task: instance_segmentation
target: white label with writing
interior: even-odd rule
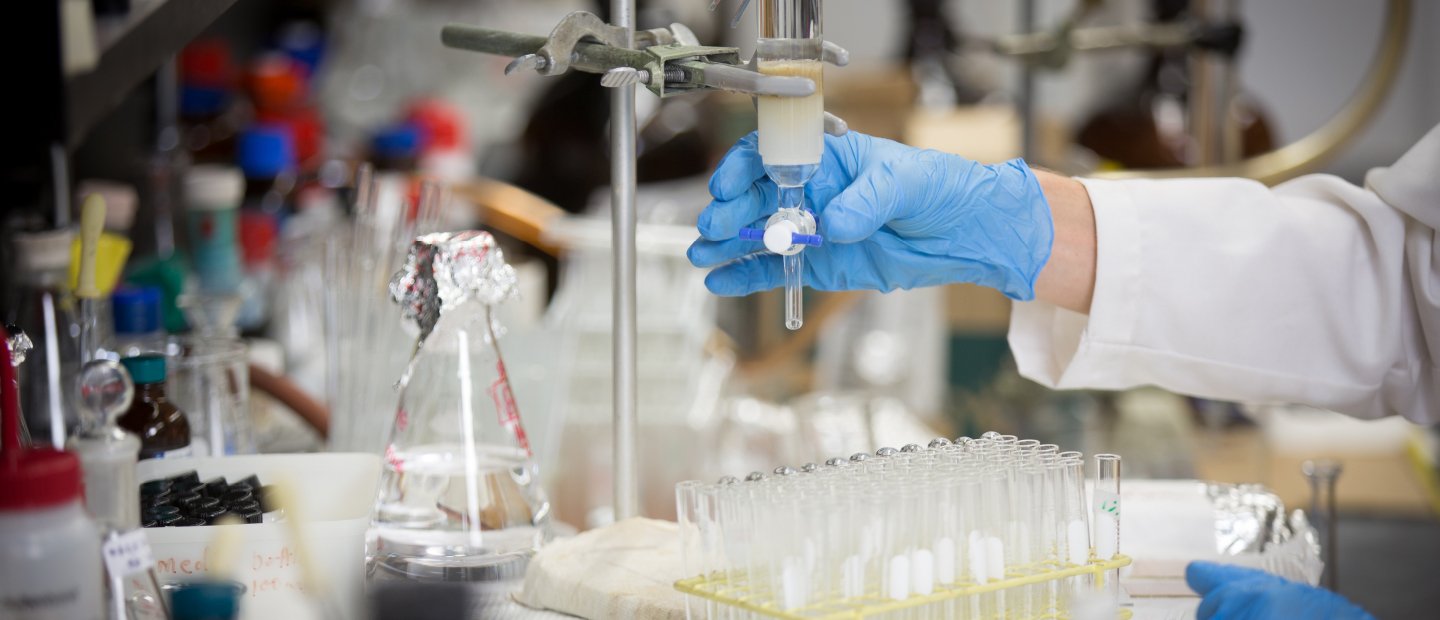
[[[108,572],[113,577],[124,577],[134,573],[147,570],[154,565],[154,558],[148,541],[143,530],[136,530],[112,536],[105,540],[102,546],[102,552]]]

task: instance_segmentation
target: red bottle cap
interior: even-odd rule
[[[278,232],[276,218],[269,214],[252,211],[241,211],[239,219],[239,239],[241,244],[243,259],[246,265],[253,265],[270,260],[275,256],[276,239]]]
[[[233,86],[235,71],[228,43],[220,39],[202,39],[187,45],[182,51],[179,57],[179,71],[181,81],[186,84],[228,89]]]
[[[9,511],[44,508],[74,501],[80,497],[83,489],[80,463],[74,454],[49,448],[25,448],[20,444],[18,391],[8,343],[0,337],[0,350],[4,351],[0,359],[0,392],[0,405],[3,409],[3,451],[0,455],[0,511]]]
[[[324,134],[324,125],[316,109],[309,105],[302,105],[294,110],[280,111],[264,109],[256,111],[256,120],[263,123],[283,125],[290,131],[298,163],[304,169],[316,162],[316,158],[321,154]]]
[[[274,113],[282,113],[296,108],[303,102],[305,85],[304,68],[287,56],[275,53],[261,55],[251,66],[246,77],[246,86],[257,109]]]
[[[419,126],[422,134],[422,152],[429,153],[440,151],[452,151],[464,149],[467,141],[467,121],[465,116],[457,107],[438,99],[419,99],[412,103],[408,110],[406,120]]]

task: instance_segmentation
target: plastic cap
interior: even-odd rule
[[[324,130],[323,122],[318,113],[312,106],[302,106],[294,110],[279,112],[265,110],[257,111],[256,118],[259,122],[283,127],[290,133],[296,164],[312,161],[320,153]]]
[[[293,167],[295,163],[294,141],[289,128],[280,124],[263,124],[251,126],[240,135],[237,147],[239,164],[247,178],[258,179],[270,179]]]
[[[276,37],[278,46],[293,60],[300,64],[305,70],[307,76],[312,76],[324,55],[325,41],[320,27],[312,21],[296,20],[284,23],[279,29]]]
[[[137,356],[122,358],[121,363],[131,375],[133,381],[136,385],[145,384],[163,383],[166,378],[166,359],[164,355],[156,354],[145,354]]]
[[[180,114],[189,118],[215,116],[221,113],[229,99],[230,94],[226,89],[210,86],[185,84],[180,89]]]
[[[104,198],[106,207],[104,222],[104,229],[121,232],[128,231],[133,223],[138,197],[134,186],[117,181],[96,179],[85,179],[78,184],[75,195],[83,198],[91,194],[99,194]]]
[[[15,234],[13,238],[16,252],[16,267],[18,272],[35,272],[60,270],[69,268],[71,257],[71,248],[75,234],[73,229],[59,229]]]
[[[274,257],[278,227],[276,219],[273,215],[255,211],[246,210],[241,212],[239,220],[239,235],[244,261],[247,265],[251,265],[264,262]]]
[[[371,144],[372,155],[379,157],[397,159],[417,156],[420,148],[420,129],[416,124],[406,122],[387,126],[382,128],[373,136]]]
[[[263,110],[285,110],[299,105],[304,101],[305,87],[305,67],[283,54],[271,52],[260,56],[251,66],[246,79],[247,88],[257,108]]]
[[[422,132],[422,149],[427,153],[438,151],[451,151],[464,149],[468,130],[465,116],[458,108],[446,102],[435,99],[421,99],[411,105],[407,114],[407,121],[418,126]]]
[[[224,91],[232,87],[234,80],[234,68],[229,44],[223,40],[213,38],[194,41],[183,49],[179,57],[179,70],[181,83],[187,85],[215,87]]]
[[[121,286],[111,296],[112,311],[114,322],[114,330],[116,334],[146,334],[160,331],[162,318],[161,291],[158,287],[148,286]]]
[[[243,197],[244,185],[244,178],[240,171],[232,167],[216,165],[199,165],[191,168],[184,181],[184,194],[187,208],[194,210],[218,211],[238,208]]]
[[[11,455],[8,450],[0,459],[0,488],[5,489],[0,495],[0,511],[6,511],[44,508],[79,500],[83,490],[81,470],[78,458],[72,453],[46,448],[21,448],[18,455]]]
[[[238,617],[240,600],[245,590],[238,583],[214,581],[183,582],[170,593],[172,617],[176,620],[228,620]]]

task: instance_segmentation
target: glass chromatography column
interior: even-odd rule
[[[756,51],[756,67],[762,74],[808,78],[815,83],[815,93],[804,97],[757,97],[759,149],[767,174],[779,187],[779,209],[766,223],[763,240],[769,250],[783,256],[786,296],[786,327],[793,330],[802,326],[804,260],[802,251],[806,245],[819,245],[813,213],[804,204],[804,186],[818,170],[824,148],[823,136],[824,126],[821,14],[821,0],[761,0],[758,11],[759,35]]]

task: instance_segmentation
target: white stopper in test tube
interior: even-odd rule
[[[903,600],[909,597],[910,576],[909,572],[910,564],[907,554],[901,554],[892,557],[889,562],[889,569],[888,596],[893,600]]]
[[[936,577],[941,584],[948,584],[956,582],[956,546],[953,540],[947,537],[943,537],[936,542],[935,547]]]
[[[991,536],[985,538],[987,569],[987,576],[992,579],[1000,580],[1005,578],[1005,560],[1004,543],[999,537]]]
[[[986,547],[983,535],[977,530],[969,533],[968,557],[971,579],[977,584],[984,584],[988,582],[987,570],[988,566]]]
[[[848,598],[857,598],[865,594],[865,569],[863,560],[858,555],[851,555],[842,563],[843,595]]]
[[[917,549],[911,553],[910,561],[911,565],[911,592],[917,595],[924,596],[934,593],[934,555],[929,549]]]
[[[796,609],[805,605],[806,601],[807,577],[804,568],[804,559],[793,557],[785,559],[782,571],[782,590],[784,609]]]
[[[778,221],[766,228],[764,233],[763,242],[768,250],[777,254],[782,254],[788,251],[793,245],[793,235],[799,231],[796,225],[789,221]]]

